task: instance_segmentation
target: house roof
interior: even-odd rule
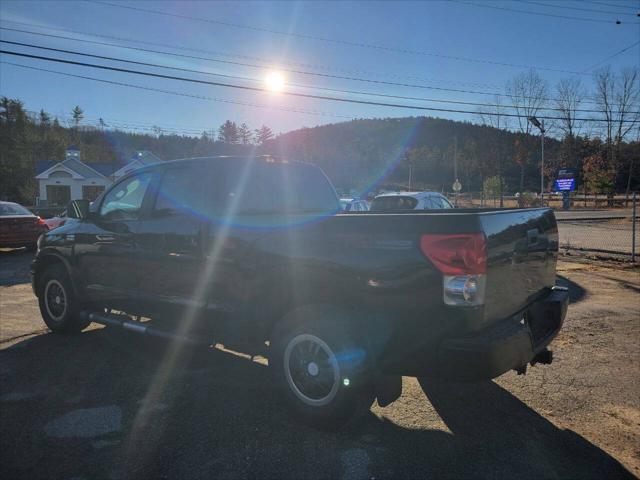
[[[90,178],[98,176],[101,177],[103,175],[95,170],[90,166],[74,158],[70,158],[61,163],[66,167],[76,172],[86,178]]]
[[[63,167],[72,171],[78,175],[85,178],[108,177],[121,170],[130,171],[131,167],[138,168],[158,163],[163,161],[151,152],[146,150],[142,150],[135,153],[128,162],[124,165],[119,162],[109,162],[105,163],[89,162],[83,162],[74,158],[68,158],[61,162],[53,160],[36,161],[36,176],[41,175],[59,164]],[[66,150],[71,150],[75,147],[70,147]]]
[[[54,160],[46,160],[42,161],[36,161],[36,175],[38,175],[42,173],[60,162],[58,162]]]
[[[84,162],[89,166],[103,175],[108,176],[112,175],[115,171],[121,167],[121,164],[107,163]]]

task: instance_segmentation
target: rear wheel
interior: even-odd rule
[[[45,270],[38,282],[39,293],[38,297],[40,310],[45,323],[53,332],[60,333],[69,333],[82,331],[92,322],[80,319],[80,305],[77,297],[74,292],[69,278],[65,268],[61,265],[52,265]]]
[[[319,427],[333,429],[341,427],[369,409],[374,399],[373,387],[368,374],[366,349],[355,341],[350,331],[345,314],[330,307],[303,307],[286,316],[276,328],[273,352],[270,357],[270,362],[279,385],[289,406],[304,420]]]

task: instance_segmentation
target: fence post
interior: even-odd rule
[[[632,255],[631,259],[633,263],[635,261],[636,241],[637,221],[636,217],[637,213],[637,195],[635,191],[633,195],[632,212]]]

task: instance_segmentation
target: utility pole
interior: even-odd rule
[[[406,149],[403,153],[404,160],[409,164],[409,170],[408,187],[408,191],[412,191],[412,179],[413,161],[409,156],[408,152]]]
[[[541,206],[544,206],[544,141],[545,137],[544,118],[541,123],[535,116],[530,116],[532,117],[528,117],[528,121],[533,125],[539,129],[541,134],[541,160],[540,183],[540,202]]]
[[[540,132],[541,130],[541,168],[540,187],[541,195],[540,193],[541,203],[541,207],[545,206],[544,205],[544,153],[545,135],[544,120],[542,118]]]
[[[635,261],[636,240],[637,222],[637,197],[636,192],[633,193],[632,216],[632,255],[631,259],[633,264]]]
[[[454,136],[454,184],[458,184],[459,183],[458,179],[457,164],[457,136]],[[456,206],[457,208],[458,192],[455,193],[454,202],[454,206]]]

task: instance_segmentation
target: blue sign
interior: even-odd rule
[[[554,187],[555,191],[575,191],[575,178],[559,178],[554,182]]]

